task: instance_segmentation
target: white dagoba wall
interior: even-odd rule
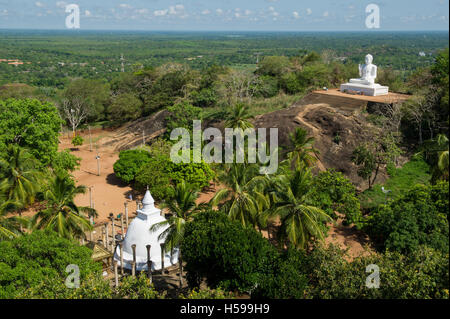
[[[151,245],[150,254],[150,258],[152,262],[152,270],[159,270],[162,268],[161,257],[161,248],[160,244],[165,242],[157,238],[168,226],[161,227],[155,232],[150,231],[151,226],[167,220],[159,214],[162,212],[154,206],[154,201],[148,189],[142,202],[143,208],[137,211],[138,215],[129,225],[123,244],[123,254],[124,268],[132,270],[133,252],[132,245],[136,245],[136,271],[147,270],[147,245]],[[178,249],[174,249],[172,253],[166,252],[164,256],[164,267],[172,266],[178,263]],[[114,258],[120,267],[121,264],[120,257],[120,248],[118,245],[115,251]]]

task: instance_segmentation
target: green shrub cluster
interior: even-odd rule
[[[151,158],[151,156],[149,152],[145,150],[127,150],[125,151],[121,151],[119,155],[119,160],[115,162],[113,167],[115,175],[123,181],[128,184],[134,182],[137,174],[143,166],[149,162]]]
[[[444,253],[449,252],[449,225],[448,221],[449,213],[449,199],[448,195],[449,187],[449,182],[441,182],[433,186],[417,185],[403,195],[399,198],[385,205],[381,205],[371,213],[365,227],[366,232],[383,248],[408,253],[415,251],[421,245],[426,245]]]

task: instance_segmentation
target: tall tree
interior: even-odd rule
[[[306,130],[300,127],[298,127],[294,132],[290,134],[290,141],[292,145],[287,154],[288,158],[294,166],[295,165],[298,169],[302,164],[310,168],[317,160],[317,156],[321,153],[313,146],[314,142],[314,137],[308,137],[308,134]]]
[[[198,210],[196,203],[198,196],[197,191],[191,186],[182,181],[176,185],[176,187],[171,186],[173,190],[174,197],[161,205],[162,209],[167,208],[171,215],[167,220],[156,224],[151,227],[149,231],[156,231],[164,226],[168,228],[160,234],[158,239],[164,239],[165,243],[164,248],[168,250],[172,250],[177,247],[180,247],[184,238],[185,228],[187,222],[193,219],[194,215]],[[183,275],[182,254],[181,249],[179,251],[180,286],[181,288],[183,283],[182,277]]]
[[[20,204],[22,207],[33,203],[43,175],[35,168],[39,166],[37,160],[26,150],[14,145],[9,145],[3,159],[0,159],[0,175],[1,179],[0,184],[0,194],[2,194],[6,200],[12,201]]]
[[[263,191],[264,186],[267,182],[266,178],[262,176],[258,176],[258,168],[254,165],[233,163],[225,165],[224,169],[219,176],[219,181],[227,187],[219,190],[211,200],[211,205],[217,206],[228,215],[231,220],[236,220],[245,226],[251,225],[255,226],[258,225],[259,216],[265,209],[268,206],[269,202]]]
[[[324,240],[324,230],[321,224],[326,221],[331,221],[331,217],[326,214],[325,212],[313,205],[310,197],[311,183],[311,176],[310,169],[302,166],[290,174],[286,175],[279,175],[272,180],[272,186],[275,202],[271,211],[271,216],[279,216],[281,223],[277,237],[281,244],[288,242],[295,247],[301,249],[306,249],[311,241],[311,239],[315,239]]]
[[[249,112],[249,107],[242,103],[238,103],[233,107],[231,108],[226,117],[225,125],[227,128],[240,129],[245,130],[249,128],[253,128],[253,125],[250,120],[253,118]]]
[[[4,198],[0,198],[0,240],[11,239],[17,237],[21,233],[20,228],[26,224],[26,220],[22,218],[18,218],[17,216],[8,216],[6,215],[15,209],[20,208],[20,204],[15,202],[8,201],[4,201]]]
[[[85,232],[93,229],[88,218],[97,216],[96,210],[88,207],[79,207],[73,202],[76,195],[85,193],[87,187],[81,186],[75,186],[74,182],[69,177],[61,175],[56,175],[49,185],[48,189],[44,194],[44,198],[47,203],[47,207],[43,210],[38,212],[32,219],[32,224],[35,229],[50,229],[58,233],[61,237],[68,238],[85,238]]]

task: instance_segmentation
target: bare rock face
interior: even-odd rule
[[[319,171],[331,168],[344,174],[360,189],[366,189],[367,183],[358,176],[356,166],[352,163],[351,158],[354,149],[369,137],[370,132],[378,129],[368,122],[362,112],[367,107],[367,102],[338,98],[312,93],[289,108],[258,116],[254,122],[256,128],[265,128],[278,127],[279,144],[284,150],[290,146],[289,136],[298,126],[307,130],[310,136],[314,137],[315,141],[314,145],[320,152],[318,166]],[[386,177],[382,171],[376,182],[382,182]]]
[[[166,120],[170,113],[166,110],[162,110],[149,116],[127,124],[118,129],[112,137],[106,138],[101,142],[106,146],[113,146],[116,151],[128,150],[136,147],[142,145],[143,141],[147,143],[152,141],[152,140],[161,136],[166,132]]]

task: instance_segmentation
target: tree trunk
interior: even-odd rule
[[[373,186],[376,180],[377,176],[379,172],[380,164],[378,164],[376,169],[375,171],[375,175],[372,181],[371,185]]]
[[[179,288],[181,289],[183,286],[183,267],[182,260],[181,249],[179,252]]]

